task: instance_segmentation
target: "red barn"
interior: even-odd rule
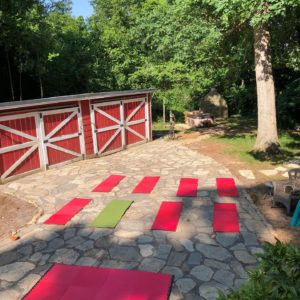
[[[46,169],[64,163],[89,157],[106,155],[126,148],[133,145],[150,141],[152,136],[151,99],[154,89],[143,89],[145,90],[105,92],[56,97],[33,100],[0,103],[0,174],[1,182],[42,169]]]

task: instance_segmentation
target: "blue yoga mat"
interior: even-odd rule
[[[290,223],[291,226],[300,226],[300,200],[299,200],[296,207],[295,211],[291,220]]]

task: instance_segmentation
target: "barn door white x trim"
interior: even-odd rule
[[[44,158],[47,166],[49,163],[47,152],[47,147],[72,155],[76,157],[81,157],[84,152],[83,147],[82,130],[81,117],[79,108],[67,108],[69,109],[51,110],[53,111],[42,112],[40,115],[41,129],[43,137],[43,142]],[[47,115],[65,113],[70,112],[72,113],[64,119],[61,123],[54,128],[46,135],[44,126],[43,117]],[[55,142],[67,140],[73,138],[77,137],[81,138],[80,139],[80,153],[64,148],[54,144]],[[76,116],[78,123],[78,132],[70,134],[52,137],[71,121]]]
[[[125,129],[129,131],[133,134],[144,140],[148,138],[148,133],[146,130],[146,136],[144,136],[132,129],[130,126],[142,123],[146,123],[147,125],[147,116],[146,99],[144,98],[136,98],[138,99],[124,101],[124,103],[135,102],[141,101],[139,105],[134,109],[126,119],[125,122]],[[130,121],[134,116],[145,104],[145,118],[133,121]]]
[[[5,179],[33,153],[37,149],[39,145],[38,132],[36,132],[36,136],[33,136],[26,133],[2,124],[0,124],[0,129],[9,133],[28,139],[30,141],[6,147],[0,148],[0,154],[2,154],[30,147],[21,157],[17,160],[1,175],[1,179]],[[35,122],[37,125],[37,115],[33,113],[25,114],[14,116],[1,117],[0,122],[3,121],[23,119],[30,117],[34,117]]]
[[[123,130],[123,107],[121,101],[114,101],[112,102],[100,104],[94,104],[92,107],[94,112],[92,115],[92,123],[94,128],[93,132],[94,132],[94,141],[97,141],[97,134],[112,130],[116,130],[115,132],[105,144],[99,150],[98,147],[97,142],[94,142],[95,153],[102,154],[120,133],[122,134],[122,147],[124,146],[125,142]],[[106,127],[102,128],[95,128],[96,127],[95,122],[95,114],[96,112],[104,116],[117,124]],[[107,113],[101,109],[102,106],[113,105],[114,105],[116,104],[120,105],[120,116],[121,116],[120,120],[117,119],[111,115]]]

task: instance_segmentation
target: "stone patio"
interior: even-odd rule
[[[173,274],[174,278],[170,299],[216,299],[218,290],[226,291],[230,288],[237,288],[247,280],[246,269],[255,267],[257,262],[254,254],[262,251],[260,240],[273,240],[272,228],[246,197],[240,186],[240,198],[218,197],[215,188],[215,177],[232,177],[229,171],[212,159],[187,148],[178,141],[157,140],[148,144],[141,145],[103,158],[81,161],[59,168],[34,174],[1,186],[0,191],[14,193],[17,197],[36,202],[44,211],[44,215],[38,219],[37,223],[20,230],[21,239],[17,241],[3,240],[0,247],[0,299],[21,299],[38,281],[54,262],[58,263],[132,269]],[[213,202],[237,203],[240,221],[241,234],[214,234],[212,228]],[[127,199],[135,201],[115,229],[96,229],[88,226],[104,206],[113,199]],[[153,231],[149,230],[162,200],[183,201],[184,205],[179,224],[176,232]],[[46,219],[74,197],[93,198],[92,202],[79,213],[65,226],[43,225]],[[180,177],[197,177],[199,181],[198,198],[177,198],[176,193]],[[110,193],[92,193],[92,189],[110,174],[120,174],[128,176]],[[131,194],[132,189],[145,176],[162,176],[151,194]]]

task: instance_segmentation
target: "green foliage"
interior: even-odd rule
[[[280,92],[277,98],[277,116],[280,127],[287,128],[294,128],[297,124],[296,122],[300,120],[299,115],[300,117],[300,79],[298,79],[286,86],[284,90]]]
[[[294,244],[284,244],[277,240],[275,244],[265,243],[264,249],[264,253],[258,255],[261,259],[257,270],[249,272],[249,279],[248,283],[242,286],[239,291],[231,291],[228,296],[223,295],[219,296],[218,300],[262,300],[260,299],[269,300],[279,299],[288,300],[300,299],[300,250]]]

